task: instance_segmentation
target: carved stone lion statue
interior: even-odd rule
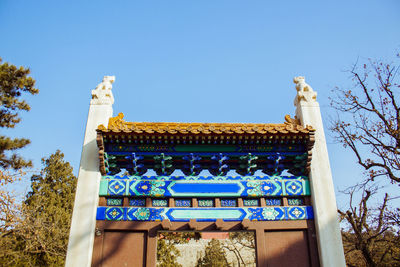
[[[305,92],[309,91],[312,92],[313,90],[311,86],[305,82],[305,77],[301,76],[297,76],[299,77],[295,77],[293,80],[296,85],[296,87],[295,85],[297,91]]]
[[[310,102],[314,100],[315,102],[317,94],[314,90],[313,90],[311,86],[305,82],[305,77],[301,76],[300,76],[293,78],[293,82],[296,84],[295,87],[297,91],[297,94],[294,102],[296,106],[299,101],[303,101]]]
[[[101,83],[97,85],[97,87],[93,90],[92,91],[92,103],[95,104],[113,104],[114,102],[114,98],[112,92],[112,84],[115,80],[115,76],[104,76],[104,77]]]

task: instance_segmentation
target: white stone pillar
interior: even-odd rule
[[[99,186],[101,175],[99,169],[98,150],[96,140],[96,129],[101,123],[107,127],[108,121],[113,112],[112,105],[114,101],[111,89],[115,78],[114,76],[105,76],[100,84],[92,92],[92,98],[89,109],[82,152],[73,212],[66,261],[66,266],[71,267],[87,267],[91,265],[92,252],[93,248],[96,219],[96,210],[98,203]]]
[[[310,125],[316,130],[315,135],[315,143],[312,152],[312,156],[310,176],[310,183],[312,200],[314,212],[320,262],[322,267],[326,267],[330,266],[335,267],[345,266],[345,261],[338,217],[336,201],[330,165],[319,104],[316,100],[317,93],[306,83],[304,77],[297,77],[293,79],[296,86],[297,94],[294,103],[296,107],[296,115],[303,126]]]

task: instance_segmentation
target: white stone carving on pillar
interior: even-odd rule
[[[330,165],[319,104],[316,100],[317,93],[305,81],[305,77],[294,77],[294,82],[296,85],[297,94],[294,101],[296,108],[296,116],[301,122],[303,126],[310,125],[316,130],[315,135],[315,143],[312,152],[312,156],[310,176],[310,183],[317,235],[319,255],[321,266],[326,267],[330,266],[335,267],[345,266],[345,261],[339,223],[338,221],[337,208]]]
[[[72,218],[66,261],[66,266],[71,267],[86,267],[91,265],[92,252],[93,248],[96,217],[96,210],[98,203],[98,198],[99,184],[101,176],[99,168],[98,150],[96,140],[96,129],[101,124],[107,126],[109,118],[112,117],[113,110],[112,105],[114,102],[112,91],[112,84],[115,80],[115,76],[104,76],[103,81],[92,92],[92,98],[90,104],[82,151],[73,213]]]

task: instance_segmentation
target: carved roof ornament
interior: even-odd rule
[[[314,129],[310,126],[303,127],[297,118],[292,118],[288,115],[285,116],[285,121],[283,124],[239,123],[180,123],[158,122],[125,122],[123,113],[119,113],[116,117],[110,118],[107,129],[104,125],[99,125],[98,130],[102,132],[127,133],[150,134],[162,134],[166,133],[171,134],[238,134],[295,134],[299,133],[306,134],[314,131]]]
[[[98,84],[96,88],[91,92],[92,96],[91,104],[98,105],[112,105],[114,102],[114,98],[112,92],[112,84],[115,80],[115,76],[104,76],[102,82]]]
[[[297,94],[294,101],[294,105],[296,106],[302,102],[306,102],[310,103],[312,102],[316,102],[317,92],[314,91],[310,85],[305,82],[305,77],[301,76],[299,76],[294,78],[295,87],[297,91]]]
[[[285,115],[285,120],[284,124],[287,125],[297,126],[301,126],[301,122],[300,121],[297,117],[296,115],[293,119],[290,115]]]

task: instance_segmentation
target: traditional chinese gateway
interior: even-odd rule
[[[345,266],[339,227],[337,221],[334,191],[321,118],[315,93],[302,77],[295,78],[297,92],[295,103],[297,108],[295,119],[286,114],[283,124],[215,123],[168,123],[126,122],[122,113],[112,118],[112,105],[114,101],[111,90],[114,76],[106,76],[101,84],[93,91],[83,149],[69,243],[66,266],[156,266],[157,231],[254,231],[256,240],[256,266]]]

